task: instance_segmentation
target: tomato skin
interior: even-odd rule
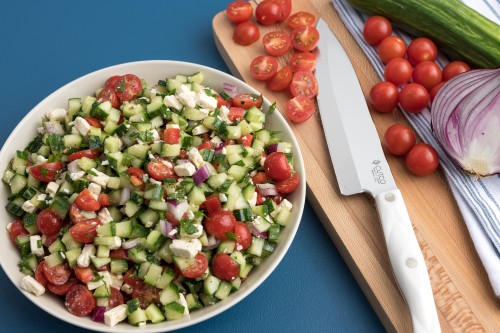
[[[127,250],[126,250],[121,247],[117,249],[115,249],[110,251],[110,258],[115,259],[127,259],[128,257],[128,255]]]
[[[54,294],[59,295],[64,295],[68,292],[71,287],[72,286],[78,283],[78,280],[74,277],[70,277],[67,282],[61,285],[56,285],[49,282],[46,284],[46,288],[51,292]]]
[[[260,32],[257,25],[251,21],[245,21],[238,24],[234,29],[232,39],[238,44],[245,46],[251,45],[253,43],[259,40],[260,36]]]
[[[103,207],[107,207],[111,206],[111,200],[109,195],[104,193],[100,193],[98,197],[98,201],[101,206]]]
[[[87,267],[80,267],[76,265],[73,268],[75,275],[77,279],[85,284],[86,284],[96,278],[95,277],[93,270]]]
[[[38,263],[38,264],[34,274],[34,278],[37,279],[35,280],[45,287],[48,282],[47,277],[46,277],[44,272],[46,263],[45,261],[42,261]]]
[[[75,203],[74,203],[72,204],[71,204],[69,212],[70,220],[72,223],[76,223],[86,219],[81,215],[81,210],[77,207]]]
[[[175,173],[173,164],[169,162],[166,162],[167,164],[164,163],[160,160],[158,158],[156,162],[149,162],[147,166],[147,170],[150,177],[158,181],[162,181],[165,179],[174,177]]]
[[[427,38],[422,37],[414,39],[408,46],[407,53],[408,61],[414,66],[424,61],[434,61],[437,57],[438,51],[437,53],[437,48],[433,41]]]
[[[471,70],[471,68],[467,63],[460,61],[452,61],[447,64],[444,68],[442,74],[442,81],[446,81],[454,77],[455,76],[460,74]]]
[[[291,83],[293,78],[293,74],[291,69],[289,66],[285,66],[279,70],[273,77],[266,82],[266,87],[271,90],[276,91],[281,91],[285,90],[289,87]]]
[[[248,226],[244,223],[240,221],[236,221],[234,227],[234,232],[236,236],[237,242],[236,244],[241,246],[242,250],[246,250],[251,244],[252,240],[252,235]]]
[[[90,117],[86,117],[88,118],[84,118],[90,126],[102,129],[104,129],[104,125],[101,123],[99,119]]]
[[[265,49],[267,53],[273,56],[280,56],[286,53],[289,49],[291,45],[291,39],[289,35],[283,31],[273,31],[264,35],[262,41]]]
[[[253,139],[253,135],[251,133],[247,133],[247,134],[241,136],[240,141],[242,145],[246,147],[250,147],[252,145]]]
[[[242,108],[246,110],[254,106],[260,108],[263,102],[263,98],[262,95],[244,94],[239,94],[233,97],[233,106],[241,107]]]
[[[304,96],[310,98],[312,98],[316,96],[318,92],[318,84],[317,80],[312,72],[303,71],[299,71],[294,73],[292,80],[290,84],[290,91],[294,97],[300,96]]]
[[[291,0],[268,0],[278,4],[280,8],[280,12],[278,22],[282,22],[286,20],[289,16],[291,13],[292,9],[292,5]]]
[[[13,222],[12,222],[10,230],[10,237],[13,244],[17,246],[16,239],[18,236],[22,236],[29,235],[29,234],[28,230],[26,230],[22,221],[21,220],[17,220]]]
[[[65,305],[69,312],[74,315],[79,317],[83,317],[87,316],[92,312],[96,305],[96,301],[91,292],[84,286],[80,284],[75,284],[70,288],[66,294],[65,299]]]
[[[129,167],[126,171],[130,176],[130,181],[133,185],[137,187],[141,187],[145,185],[144,184],[143,178],[146,173],[142,169],[135,167]]]
[[[78,195],[74,202],[79,209],[87,211],[94,211],[100,210],[101,206],[99,202],[93,195],[88,188],[84,188]]]
[[[263,25],[266,26],[272,25],[276,23],[280,20],[281,16],[281,10],[280,6],[276,3],[272,1],[261,1],[257,6],[255,12],[255,16],[258,22]]]
[[[110,294],[108,308],[109,309],[116,307],[122,304],[124,304],[124,298],[121,292],[117,289],[113,287],[111,287],[110,290],[111,291]]]
[[[52,181],[56,178],[63,168],[63,162],[52,162],[50,163],[45,163],[33,166],[29,169],[29,173],[36,179],[39,181],[48,183]]]
[[[384,39],[392,34],[392,26],[390,22],[385,17],[379,16],[370,16],[365,23],[363,30],[363,35],[366,42],[370,45],[375,46],[380,44]]]
[[[229,20],[233,23],[237,24],[248,20],[252,17],[253,13],[253,8],[249,2],[241,1],[234,1],[229,3],[226,9],[226,15]]]
[[[431,89],[429,93],[430,97],[430,99],[431,103],[432,103],[439,90],[444,84],[445,82],[443,81],[436,85]]]
[[[291,33],[292,45],[296,50],[303,52],[307,52],[311,51],[315,49],[319,41],[319,32],[314,26],[300,25],[293,29]]]
[[[384,38],[380,44],[378,48],[378,53],[381,60],[385,65],[391,60],[395,58],[404,58],[406,51],[406,45],[404,41],[400,37],[394,36],[389,36]]]
[[[423,143],[415,144],[406,157],[406,164],[410,172],[418,176],[424,176],[428,175],[432,173],[436,170],[439,165],[439,158],[435,149],[431,146],[427,144]]]
[[[38,214],[37,221],[37,226],[41,233],[45,235],[50,236],[57,234],[60,230],[63,224],[63,221],[56,213],[49,209],[44,209]]]
[[[400,124],[394,124],[389,127],[386,131],[384,135],[384,144],[387,150],[392,154],[396,156],[403,156],[407,154],[416,143],[416,137],[415,133],[411,129],[404,125]]]
[[[287,22],[287,24],[292,30],[296,28],[297,26],[302,25],[314,26],[316,21],[316,17],[312,14],[308,12],[304,11],[300,11],[295,13],[288,17]]]
[[[234,232],[234,224],[236,220],[232,213],[228,211],[223,211],[209,216],[205,220],[204,224],[206,232],[220,240],[227,240],[227,232]]]
[[[373,86],[369,94],[369,100],[373,107],[376,111],[385,113],[393,110],[397,106],[399,93],[397,87],[391,82],[386,81],[382,81]]]
[[[203,208],[207,210],[209,216],[212,215],[220,213],[222,209],[221,203],[218,197],[218,195],[210,195],[212,196],[208,197],[202,205]]]
[[[305,96],[297,96],[287,101],[286,107],[286,113],[290,120],[296,123],[300,123],[305,121],[309,119],[313,115],[315,111],[315,107],[314,102],[312,99]]]
[[[282,181],[280,181],[275,184],[276,186],[277,191],[282,194],[285,194],[293,192],[298,186],[299,182],[299,177],[297,172],[294,172],[289,178]]]
[[[267,183],[268,182],[271,180],[267,175],[265,172],[257,172],[252,178],[252,182],[255,184]]]
[[[258,56],[253,59],[250,65],[250,72],[254,78],[260,81],[265,81],[273,77],[277,72],[279,66],[276,58],[272,56]]]
[[[240,272],[239,264],[232,258],[228,254],[224,253],[217,253],[212,259],[211,266],[213,275],[224,281],[231,281],[235,279],[235,278],[239,276]]]
[[[406,59],[398,58],[390,60],[386,67],[384,71],[384,76],[385,80],[393,83],[398,87],[409,82],[411,78],[413,69],[410,63]]]
[[[308,52],[298,52],[293,55],[289,62],[291,70],[294,72],[301,71],[310,71],[310,72],[314,71],[316,62],[316,57],[317,56],[312,53]]]
[[[205,255],[201,253],[197,253],[195,257],[194,256],[194,261],[192,265],[188,267],[181,271],[181,273],[184,277],[191,278],[196,278],[204,274],[208,267],[208,260]]]
[[[285,154],[281,152],[272,152],[266,159],[264,163],[264,169],[266,173],[272,180],[277,181],[282,181],[287,179],[291,176],[292,170],[287,158]]]
[[[71,162],[84,157],[91,159],[95,159],[99,157],[101,155],[101,151],[98,149],[86,149],[88,150],[83,150],[75,152],[68,156],[68,162]]]
[[[405,111],[411,113],[418,113],[422,111],[429,103],[430,98],[427,89],[423,86],[417,83],[410,83],[402,88],[399,94],[399,102]]]
[[[43,270],[48,282],[49,282],[55,285],[62,285],[66,283],[69,279],[71,275],[71,268],[65,263],[49,268],[47,264],[43,265]]]
[[[432,61],[422,61],[415,66],[412,74],[412,78],[413,82],[418,83],[424,86],[427,90],[431,90],[431,89],[442,81],[442,74],[441,70],[437,64]]]
[[[87,244],[88,243],[92,243],[97,235],[97,230],[96,232],[97,227],[103,223],[97,218],[85,220],[74,225],[70,227],[69,231],[72,237],[77,241],[81,243]]]
[[[133,74],[125,74],[119,80],[115,89],[115,93],[121,102],[125,101],[129,101],[135,99],[142,91],[142,83],[141,79],[137,76]]]
[[[119,108],[120,104],[120,101],[118,97],[115,92],[113,87],[104,87],[99,93],[97,97],[97,100],[101,103],[108,101],[110,102],[113,108]]]

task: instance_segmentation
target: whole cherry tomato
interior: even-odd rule
[[[424,176],[428,175],[432,173],[436,170],[439,165],[439,158],[436,151],[433,147],[429,145],[424,143],[420,143],[413,146],[413,147],[407,155],[406,158],[406,164],[411,173],[420,176]]]
[[[366,42],[370,45],[375,46],[381,44],[382,40],[391,35],[392,31],[392,26],[390,22],[385,17],[379,16],[371,16],[366,22],[363,29],[363,35]]]

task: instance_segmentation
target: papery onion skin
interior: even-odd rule
[[[478,69],[463,73],[447,81],[438,92],[432,104],[431,115],[431,122],[434,135],[448,154],[461,168],[470,173],[479,176],[487,176],[500,173],[500,68],[494,69]]]

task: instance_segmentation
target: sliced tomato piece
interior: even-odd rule
[[[269,79],[275,75],[278,69],[278,63],[276,58],[272,56],[258,56],[251,61],[250,68],[250,72],[254,78],[260,81],[265,81]]]
[[[124,298],[121,292],[117,289],[113,287],[111,287],[110,290],[111,291],[109,299],[108,309],[109,309],[113,308],[122,304],[124,304]]]
[[[122,103],[124,101],[129,101],[135,99],[142,91],[142,83],[139,77],[133,74],[124,74],[121,78],[117,83],[115,90],[116,95]]]
[[[291,69],[289,66],[285,66],[279,70],[273,77],[266,82],[266,87],[271,90],[276,91],[281,91],[285,90],[289,87],[291,83],[293,78],[293,74]]]
[[[292,8],[292,4],[291,0],[269,0],[276,3],[280,6],[279,17],[278,22],[282,22],[286,20],[289,16],[291,14]]]
[[[248,147],[250,147],[252,145],[253,139],[253,135],[251,133],[247,133],[247,134],[241,136],[240,140],[242,145]]]
[[[94,271],[91,269],[87,267],[80,267],[76,265],[75,265],[73,269],[74,269],[75,275],[77,279],[85,284],[95,279]]]
[[[317,56],[312,53],[308,52],[298,52],[300,53],[295,53],[290,60],[290,67],[293,72],[303,71],[307,71],[311,72],[314,71],[316,62],[316,57]]]
[[[70,207],[69,214],[71,222],[74,223],[81,222],[79,221],[85,220],[81,213],[81,209],[78,208],[74,202]]]
[[[122,248],[117,248],[119,249],[111,250],[110,253],[110,258],[117,259],[127,259],[128,257],[128,255],[127,250],[126,250]]]
[[[209,216],[210,215],[211,215],[219,213],[222,211],[222,207],[218,195],[214,194],[216,195],[212,195],[205,200],[205,202],[203,202],[201,207],[207,210]]]
[[[41,285],[46,286],[46,285],[48,282],[47,278],[44,271],[45,269],[46,262],[44,261],[40,261],[42,262],[39,262],[35,271],[34,276],[35,280],[41,284]]]
[[[168,127],[164,132],[164,136],[163,136],[165,143],[170,144],[178,144],[180,139],[180,128],[172,127]]]
[[[267,183],[268,182],[272,180],[267,176],[268,175],[264,172],[257,172],[252,178],[252,182],[255,184]]]
[[[96,228],[103,223],[97,218],[85,220],[74,225],[70,227],[69,231],[72,237],[77,241],[81,243],[92,243],[97,234]]]
[[[277,182],[276,184],[276,188],[278,192],[284,194],[293,192],[298,186],[299,182],[299,177],[297,172],[294,172],[288,179],[281,181]]]
[[[103,87],[108,88],[115,89],[121,79],[121,77],[120,75],[116,75],[109,78],[108,79],[105,83],[105,86]]]
[[[313,73],[304,71],[299,71],[294,74],[292,81],[290,85],[290,90],[293,96],[304,96],[310,98],[312,98],[316,96],[318,92],[318,83]]]
[[[201,253],[198,253],[194,258],[193,263],[189,266],[182,270],[181,273],[184,277],[189,278],[196,278],[204,274],[208,267],[208,261],[206,257],[206,256]]]
[[[26,230],[22,221],[21,220],[17,220],[13,222],[12,222],[10,230],[10,237],[12,242],[17,246],[16,240],[18,236],[22,236],[29,235],[29,234],[28,230]]]
[[[63,224],[63,219],[58,215],[50,209],[44,209],[38,214],[37,219],[37,226],[41,233],[47,236],[52,236],[58,234]]]
[[[212,259],[211,266],[213,275],[224,281],[231,281],[238,277],[240,272],[239,264],[231,257],[225,253],[217,253]]]
[[[79,317],[83,317],[87,316],[92,312],[96,305],[96,301],[91,291],[88,290],[86,286],[80,284],[72,285],[66,294],[65,299],[65,305],[69,312],[74,315]]]
[[[63,168],[63,162],[51,162],[49,163],[45,163],[33,166],[29,170],[29,172],[36,180],[47,183],[52,181],[56,178]]]
[[[68,162],[71,162],[75,160],[80,159],[84,157],[91,159],[95,159],[99,157],[101,155],[101,151],[98,149],[86,149],[88,150],[83,150],[75,152],[68,156]]]
[[[246,250],[251,244],[252,240],[252,235],[249,227],[244,223],[236,220],[234,228],[234,232],[236,236],[237,241],[237,245],[240,245],[242,248],[242,250]]]
[[[273,56],[280,56],[286,53],[289,49],[291,45],[291,38],[286,32],[282,31],[273,31],[264,35],[262,41],[265,49],[267,53]]]
[[[304,11],[300,11],[295,13],[288,17],[287,22],[288,26],[292,29],[294,29],[300,25],[313,26],[315,25],[316,17],[312,14],[308,12]]]
[[[200,151],[204,149],[211,149],[212,147],[210,142],[209,141],[205,141],[203,142],[196,148]]]
[[[105,193],[100,193],[98,197],[98,201],[102,208],[103,207],[107,207],[111,206],[111,200],[109,195]]]
[[[296,96],[288,101],[286,105],[286,112],[291,121],[299,123],[307,120],[314,114],[315,110],[314,101],[308,97],[302,96]]]
[[[104,125],[101,123],[99,119],[90,117],[86,117],[88,118],[84,118],[90,126],[102,129],[104,129]]]
[[[253,8],[249,2],[241,1],[232,1],[226,8],[226,15],[229,20],[233,23],[237,24],[249,20],[252,16],[253,12]]]
[[[145,171],[139,168],[135,167],[131,167],[126,170],[126,171],[130,176],[130,181],[134,186],[139,187],[143,186],[144,184],[143,178],[146,173]]]
[[[157,158],[156,162],[149,162],[147,166],[147,170],[150,177],[158,181],[162,181],[165,179],[169,178],[173,178],[175,174],[174,167],[172,163],[168,161],[164,163],[161,159]]]
[[[240,107],[246,110],[254,106],[258,108],[260,108],[263,102],[263,98],[262,95],[248,94],[238,94],[233,97],[233,101],[232,102],[233,106],[235,106]]]
[[[58,265],[51,268],[46,264],[43,266],[44,272],[45,275],[48,281],[49,282],[56,285],[61,285],[67,282],[69,278],[71,275],[71,270],[67,264],[63,262],[63,264]]]
[[[79,194],[76,198],[74,202],[77,206],[79,209],[87,211],[94,211],[100,210],[101,206],[99,202],[90,191],[88,188],[84,188]]]
[[[78,280],[74,277],[70,277],[67,282],[61,285],[56,285],[49,282],[47,283],[46,288],[51,292],[54,294],[59,295],[65,295],[69,290],[72,286],[78,283]]]
[[[99,93],[97,97],[97,100],[102,103],[108,101],[110,102],[113,108],[119,108],[120,104],[120,101],[113,88],[111,87],[104,87]]]
[[[228,211],[221,211],[221,212],[210,215],[205,219],[204,226],[207,233],[214,236],[220,240],[227,240],[227,232],[234,232],[234,223],[236,220],[232,212]]]
[[[243,119],[245,115],[245,109],[238,107],[230,107],[229,110],[228,119],[232,122]]]
[[[317,29],[313,26],[304,25],[300,25],[291,31],[292,46],[299,51],[306,52],[311,51],[315,49],[319,41],[319,33]]]

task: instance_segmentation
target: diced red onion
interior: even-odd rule
[[[252,222],[247,223],[247,224],[253,236],[254,235],[256,237],[266,239],[268,238],[268,236],[267,232],[261,232],[257,229],[253,223],[254,222]]]
[[[207,179],[209,178],[211,174],[208,164],[205,164],[193,174],[193,179],[197,186],[198,185],[202,183]]]
[[[186,201],[180,201],[182,202],[177,202],[174,206],[172,203],[168,202],[167,203],[168,210],[177,220],[181,220],[184,214],[187,212],[188,208],[188,202]]]
[[[100,306],[96,306],[93,311],[93,313],[92,320],[96,322],[103,323],[104,321],[104,314],[106,311],[106,307]]]
[[[176,233],[171,232],[176,228],[175,224],[172,223],[166,220],[161,220],[159,221],[160,225],[160,230],[163,235],[164,236],[168,238],[175,239],[177,238]]]
[[[177,200],[173,199],[170,199],[166,200],[167,203],[175,207],[177,207],[178,203]]]
[[[130,198],[131,194],[131,192],[129,188],[123,188],[120,195],[120,200],[119,204],[121,205],[125,205]]]
[[[126,250],[130,249],[136,247],[134,246],[142,245],[143,241],[143,238],[136,238],[123,242],[122,243],[122,248]]]
[[[278,144],[272,144],[268,146],[267,149],[269,153],[276,152],[278,147]]]
[[[224,92],[230,96],[231,97],[235,97],[233,96],[237,93],[237,89],[236,86],[233,85],[228,83],[223,83],[223,88]]]
[[[482,69],[465,72],[447,81],[438,92],[432,104],[431,119],[433,133],[444,149],[457,164],[466,171],[475,175],[484,176],[500,173],[500,141],[497,136],[498,128],[500,128],[500,68],[495,69]]]
[[[223,148],[225,147],[225,143],[224,142],[220,144],[214,149],[215,154],[216,153],[217,154],[222,153]]]
[[[273,196],[278,195],[278,192],[275,185],[270,183],[264,183],[262,184],[257,184],[257,186],[262,196]]]
[[[209,236],[208,237],[208,243],[207,245],[202,247],[202,250],[205,251],[209,251],[215,249],[220,244],[220,240],[211,235]]]

